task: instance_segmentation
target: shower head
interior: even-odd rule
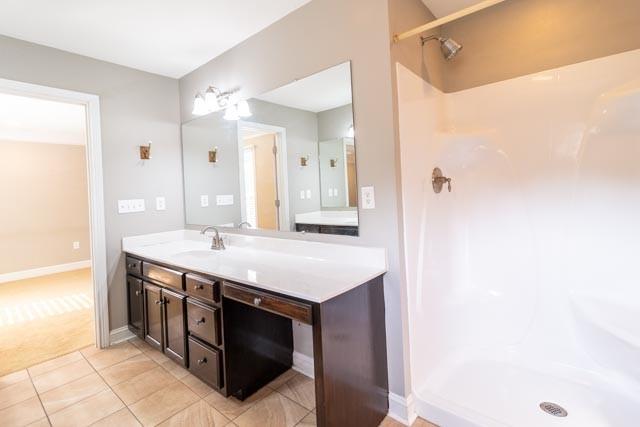
[[[446,60],[450,60],[454,58],[457,54],[463,47],[463,46],[451,38],[445,38],[437,36],[430,36],[426,37],[421,37],[421,41],[422,45],[431,40],[438,40],[440,43],[440,48],[443,55]]]

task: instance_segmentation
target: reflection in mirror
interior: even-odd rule
[[[356,167],[350,62],[346,62],[248,100],[248,106],[251,116],[240,119],[222,111],[214,112],[183,124],[182,129],[186,220],[189,225],[245,226],[259,229],[353,235],[358,235]]]

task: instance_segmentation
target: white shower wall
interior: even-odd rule
[[[640,419],[640,266],[640,246],[640,51],[632,51],[445,95],[398,63],[398,88],[405,257],[408,287],[412,383],[419,412],[446,427],[468,421],[473,425],[545,426],[562,421],[563,425],[616,426]],[[452,192],[433,193],[430,173],[437,165],[452,181]],[[555,418],[539,410],[539,402],[554,401],[570,412],[566,419]]]

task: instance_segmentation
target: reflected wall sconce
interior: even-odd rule
[[[209,86],[203,96],[201,92],[196,93],[192,114],[199,116],[225,109],[224,119],[228,120],[237,120],[248,117],[252,115],[248,102],[239,98],[238,89],[223,91],[213,86]]]
[[[140,159],[143,160],[147,160],[151,159],[151,147],[152,141],[148,141],[148,144],[146,145],[139,146]]]
[[[348,129],[347,133],[347,137],[353,138],[355,135],[354,125],[352,124],[351,124]]]
[[[217,163],[217,154],[218,148],[217,146],[212,149],[213,150],[208,151],[208,161],[211,163]]]
[[[338,159],[337,157],[334,157],[329,159],[330,167],[333,168],[337,167]]]
[[[301,156],[300,159],[300,165],[301,167],[305,167],[308,166],[309,158],[310,158],[309,155],[305,155],[307,156]]]

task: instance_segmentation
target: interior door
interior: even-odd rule
[[[129,329],[135,334],[141,338],[144,338],[144,308],[143,285],[141,280],[128,275],[127,280],[128,302],[128,319]]]
[[[163,346],[162,308],[163,302],[161,292],[162,294],[161,288],[157,286],[147,283],[143,284],[144,293],[145,323],[144,321],[145,341],[158,350],[162,350]]]
[[[186,366],[186,337],[185,333],[186,327],[186,296],[164,289],[162,291],[164,315],[165,321],[164,336],[165,354],[169,357]]]

